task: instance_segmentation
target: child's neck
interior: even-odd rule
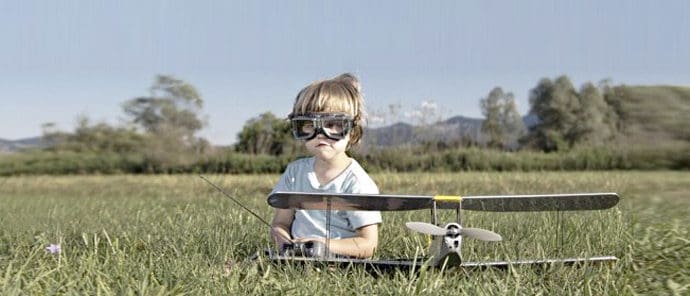
[[[352,159],[343,153],[342,157],[335,157],[335,158],[326,160],[315,157],[314,164],[314,171],[318,181],[319,181],[320,185],[324,185],[329,183],[344,171],[351,163]]]

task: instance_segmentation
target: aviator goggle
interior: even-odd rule
[[[330,139],[337,141],[346,137],[353,127],[353,118],[345,114],[321,113],[308,113],[306,114],[291,115],[289,118],[292,124],[294,137],[299,140],[303,140],[307,141],[315,138],[320,133]]]

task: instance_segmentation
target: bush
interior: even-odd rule
[[[650,148],[638,147],[581,147],[566,152],[550,153],[531,151],[508,152],[475,148],[456,148],[433,152],[426,152],[422,148],[408,147],[375,150],[365,154],[359,154],[355,151],[353,155],[369,172],[421,172],[494,171],[539,171],[562,170],[651,170],[668,169],[685,170],[690,168],[690,151],[686,145]],[[210,155],[186,155],[184,163],[153,164],[143,154],[129,153],[120,154],[116,153],[32,151],[14,154],[5,154],[0,157],[0,176],[35,174],[119,174],[123,173],[136,174],[212,173],[231,174],[279,174],[297,157],[285,155],[276,156],[239,153],[229,150],[223,150]]]

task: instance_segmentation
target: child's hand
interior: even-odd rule
[[[293,243],[284,245],[281,250],[281,255],[286,256],[293,256],[316,257],[327,257],[325,243],[324,245],[323,239],[317,238],[306,238],[302,239],[293,240]]]
[[[288,230],[284,227],[278,226],[274,226],[271,230],[271,234],[275,243],[278,248],[283,248],[284,245],[288,244],[292,244],[292,239],[290,235]]]

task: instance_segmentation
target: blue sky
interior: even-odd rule
[[[690,85],[690,1],[684,1],[276,1],[10,1],[0,1],[0,139],[17,139],[40,135],[42,123],[53,122],[62,130],[73,131],[77,115],[86,115],[95,122],[121,123],[123,119],[121,104],[128,99],[145,95],[157,74],[170,74],[196,85],[205,102],[203,113],[210,124],[199,134],[217,144],[228,144],[236,141],[236,135],[247,120],[269,110],[281,117],[289,113],[294,95],[309,82],[351,71],[361,79],[369,113],[383,112],[390,104],[400,104],[404,110],[412,111],[426,101],[434,102],[445,117],[457,115],[481,117],[478,100],[496,86],[514,93],[521,113],[528,112],[528,92],[542,78],[567,74],[576,86],[609,78],[616,84],[657,84]]]

